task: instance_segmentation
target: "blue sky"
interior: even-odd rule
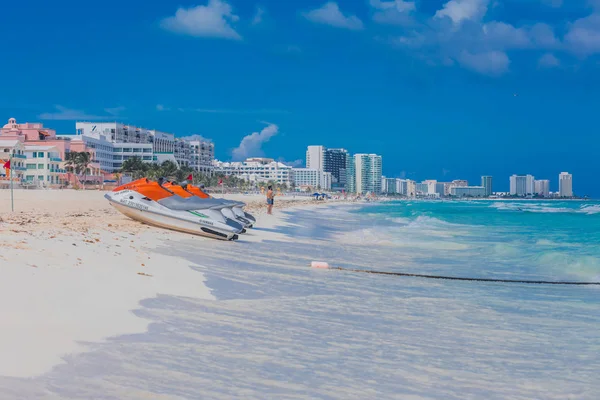
[[[226,160],[251,155],[264,155],[289,161],[302,160],[307,145],[316,144],[384,155],[384,173],[389,176],[445,180],[465,178],[476,182],[483,173],[495,176],[495,190],[508,190],[508,175],[525,172],[552,181],[552,191],[557,189],[557,175],[562,171],[573,172],[577,193],[599,196],[597,155],[599,144],[596,113],[600,105],[600,0],[341,0],[337,1],[213,0],[148,2],[139,0],[90,2],[38,0],[4,4],[0,38],[2,48],[0,114],[23,121],[40,121],[62,133],[74,133],[76,119],[113,120],[172,132],[181,137],[197,133],[215,141],[217,157]]]

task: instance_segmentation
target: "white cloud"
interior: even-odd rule
[[[252,21],[252,25],[258,25],[262,23],[265,12],[264,8],[260,7],[257,7],[256,12],[254,16]]]
[[[538,23],[529,28],[529,34],[533,43],[536,47],[547,48],[551,48],[559,46],[559,40],[555,37],[554,31],[552,27],[544,23]]]
[[[594,54],[600,53],[600,13],[595,13],[577,20],[571,24],[564,38],[564,42],[568,49],[574,53],[584,57]]]
[[[120,107],[108,108],[103,109],[108,113],[114,116],[118,116],[121,112],[125,110],[126,108],[122,106],[118,106]]]
[[[304,160],[300,159],[299,159],[292,161],[287,161],[283,158],[281,157],[277,159],[277,161],[284,164],[285,165],[297,168],[303,167],[304,163]]]
[[[402,0],[387,1],[377,0],[370,0],[371,7],[377,10],[373,15],[373,20],[379,23],[384,24],[411,25],[415,23],[412,12],[416,10],[416,3]]]
[[[102,120],[114,118],[114,115],[106,116],[107,115],[101,116],[90,114],[85,113],[84,111],[69,109],[60,105],[56,105],[55,108],[58,111],[52,112],[48,112],[40,114],[37,118],[44,120]]]
[[[512,25],[503,22],[493,21],[483,25],[482,30],[483,34],[482,38],[488,46],[490,45],[496,49],[505,48],[524,48],[530,46],[531,42],[527,30],[523,28],[517,28]]]
[[[370,0],[370,5],[374,8],[382,10],[387,10],[394,9],[400,12],[412,11],[416,10],[415,2],[400,0],[385,1],[379,0]]]
[[[544,68],[552,68],[560,66],[560,60],[555,56],[551,53],[547,53],[540,57],[539,61],[538,62],[538,66]]]
[[[233,9],[228,3],[222,0],[209,0],[208,5],[201,5],[189,8],[179,8],[176,12],[174,16],[163,19],[161,25],[164,29],[178,33],[198,37],[213,37],[240,40],[241,36],[234,29],[231,24],[238,21],[239,17],[233,14]]]
[[[305,18],[313,22],[351,30],[360,30],[364,28],[362,21],[357,16],[353,15],[344,16],[336,2],[327,2],[321,7],[302,14]]]
[[[259,157],[263,155],[262,148],[263,143],[267,142],[274,136],[278,134],[279,130],[278,126],[274,124],[269,124],[259,132],[255,132],[243,138],[239,146],[232,151],[232,156],[233,160],[243,160],[249,157]]]
[[[471,53],[465,50],[459,56],[457,60],[462,66],[484,75],[495,76],[501,75],[507,72],[509,67],[510,61],[506,53],[499,51],[491,51],[479,53]]]
[[[455,25],[459,25],[468,20],[480,21],[486,13],[489,2],[489,0],[451,0],[444,4],[442,9],[437,11],[434,18],[441,18],[448,17]]]
[[[181,137],[181,139],[189,141],[205,141],[212,142],[212,140],[210,139],[208,139],[200,135],[196,134],[192,135],[186,136],[185,137]]]
[[[168,111],[168,107],[167,109],[164,105],[160,104],[157,104],[159,105],[156,105],[156,110],[159,111]]]

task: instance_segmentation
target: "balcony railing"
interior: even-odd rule
[[[13,153],[12,158],[24,159],[27,159],[26,155],[20,154],[14,154]]]
[[[18,167],[16,166],[12,168],[13,170],[18,171],[27,171],[27,168],[23,167]]]
[[[49,160],[52,161],[57,162],[61,162],[64,161],[60,158],[56,157],[50,157]]]

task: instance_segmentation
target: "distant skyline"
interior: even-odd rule
[[[382,156],[385,176],[424,179],[480,181],[480,175],[494,175],[494,190],[508,191],[510,174],[528,174],[551,181],[551,191],[558,191],[558,174],[565,170],[573,174],[576,194],[600,197],[596,156],[600,143],[595,115],[600,105],[600,0],[394,0],[305,1],[300,4],[270,0],[205,0],[155,3],[107,0],[101,3],[30,0],[5,4],[0,36],[5,60],[0,66],[4,94],[0,99],[0,115],[3,120],[13,117],[20,122],[41,122],[61,133],[74,133],[76,120],[113,120],[187,136],[197,134],[214,140],[218,159],[231,160],[245,155],[266,156],[293,163],[303,160],[307,145],[320,144],[331,148],[344,147],[351,153],[376,153]]]

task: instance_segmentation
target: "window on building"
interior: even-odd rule
[[[44,156],[44,152],[38,152],[38,156],[39,158],[43,158]]]
[[[37,152],[33,152],[33,158],[37,158]]]
[[[44,169],[44,164],[38,164],[37,170],[38,169]]]
[[[37,177],[39,181],[43,181],[44,180],[44,176],[42,175],[40,175]]]
[[[36,164],[26,164],[26,168],[29,169],[36,169]]]

